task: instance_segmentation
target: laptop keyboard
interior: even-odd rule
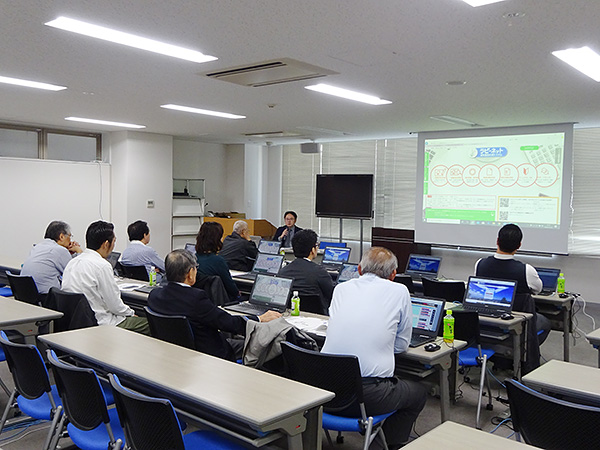
[[[416,347],[428,342],[432,342],[436,339],[434,338],[429,336],[423,335],[412,335],[410,343],[410,347]]]
[[[506,312],[510,312],[508,311],[504,311],[490,310],[489,308],[483,307],[479,307],[475,305],[467,305],[463,304],[463,309],[469,311],[475,311],[479,313],[480,315],[488,317],[493,317],[497,318],[499,317]]]
[[[264,314],[267,310],[266,308],[260,306],[254,305],[248,302],[243,302],[236,305],[227,306],[225,309],[233,311],[238,312],[256,315],[260,315]]]
[[[250,273],[240,274],[242,275],[236,275],[235,278],[237,278],[247,280],[255,280],[257,274],[252,272],[248,272]]]

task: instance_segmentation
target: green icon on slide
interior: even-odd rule
[[[539,148],[539,146],[531,145],[527,146],[522,146],[521,145],[520,150],[525,151],[538,150]]]

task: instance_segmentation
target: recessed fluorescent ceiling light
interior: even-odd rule
[[[142,125],[133,124],[117,122],[85,118],[75,117],[66,117],[65,120],[80,122],[90,123],[94,124],[114,126],[121,127],[130,128],[134,128],[139,129],[146,128],[146,126]]]
[[[194,50],[188,49],[146,38],[100,26],[61,16],[54,20],[46,23],[45,25],[68,31],[140,49],[169,56],[200,63],[216,60],[217,58]]]
[[[552,52],[553,55],[565,62],[597,82],[600,82],[600,55],[585,45],[584,47],[572,49],[568,49]]]
[[[325,84],[316,84],[318,85],[305,86],[305,88],[311,90],[347,99],[361,102],[373,105],[378,105],[391,104],[392,102],[384,99],[354,91],[349,90]]]
[[[490,4],[500,2],[505,0],[463,0],[463,1],[471,6],[476,7]]]
[[[38,82],[8,77],[0,76],[0,83],[10,84],[15,85],[34,88],[46,90],[57,91],[67,89],[67,87]]]
[[[467,120],[452,116],[446,115],[442,115],[440,116],[430,116],[430,119],[432,119],[444,122],[453,124],[471,126],[471,127],[478,126],[478,124]]]
[[[170,104],[161,105],[162,109],[163,108],[181,111],[186,112],[213,116],[232,119],[243,119],[247,116],[238,115],[227,113],[196,108],[185,106]]]

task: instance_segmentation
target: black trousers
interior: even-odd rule
[[[397,411],[384,422],[383,428],[388,446],[392,449],[397,448],[408,441],[414,423],[425,404],[427,391],[422,385],[417,382],[395,378],[378,379],[374,384],[370,380],[363,382],[363,394],[367,415],[373,416],[387,413],[397,409]],[[360,417],[360,408],[356,405],[339,414],[345,416]]]

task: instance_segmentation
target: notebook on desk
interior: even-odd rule
[[[258,246],[258,250],[260,253],[275,254],[279,254],[281,247],[281,242],[279,241],[274,241],[262,239],[261,240]]]
[[[258,274],[267,274],[276,275],[281,268],[284,257],[284,255],[263,253],[258,253],[252,271],[248,273],[235,276],[238,278],[249,280],[254,280]]]
[[[249,300],[234,305],[226,306],[225,309],[248,314],[260,315],[269,310],[284,312],[291,292],[293,279],[289,278],[262,274],[257,274]]]
[[[343,263],[348,262],[351,250],[351,248],[345,247],[346,248],[332,247],[326,247],[324,251],[322,263],[321,264],[325,269],[330,270],[339,271]]]
[[[471,276],[469,279],[463,302],[463,310],[477,311],[481,315],[493,317],[500,317],[502,314],[511,312],[516,292],[517,281],[486,278]]]
[[[538,295],[548,296],[553,294],[556,290],[559,276],[561,272],[560,269],[548,268],[543,268],[535,267],[536,270],[543,284],[542,291]]]
[[[423,277],[432,278],[437,279],[441,263],[441,257],[437,257],[426,255],[410,254],[406,267],[405,274],[410,276],[414,280],[419,281]]]
[[[412,333],[410,347],[416,347],[435,340],[439,333],[443,318],[444,301],[425,297],[419,297],[411,296],[412,312]]]

